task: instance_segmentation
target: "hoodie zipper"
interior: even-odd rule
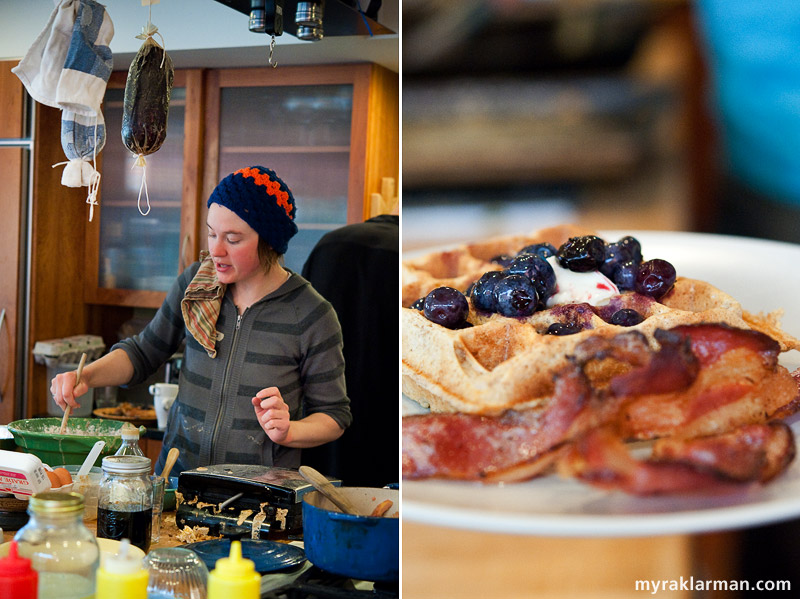
[[[226,387],[232,361],[236,348],[238,337],[238,333],[240,329],[244,314],[249,310],[249,306],[242,314],[237,313],[237,318],[231,342],[231,347],[223,374],[223,380],[221,388],[221,393],[219,399],[219,404],[214,426],[212,433],[211,452],[211,461],[214,462],[214,453],[216,446],[220,425],[224,409],[224,400]]]

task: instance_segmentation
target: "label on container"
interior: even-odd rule
[[[0,492],[11,492],[18,498],[25,498],[42,491],[48,490],[51,485],[40,459],[36,455],[0,450]]]

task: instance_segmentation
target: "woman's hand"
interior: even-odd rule
[[[252,400],[258,422],[269,438],[275,443],[284,444],[288,441],[290,426],[290,415],[288,406],[283,400],[278,387],[269,387],[259,391]]]
[[[74,409],[80,407],[75,399],[85,394],[91,388],[96,387],[124,385],[130,381],[134,373],[134,366],[123,349],[116,349],[97,360],[86,364],[82,371],[80,383],[76,386],[77,370],[59,374],[52,379],[50,390],[58,406],[65,410],[68,404]]]
[[[75,399],[85,394],[89,389],[86,379],[84,370],[80,383],[76,387],[77,375],[77,371],[71,371],[59,374],[52,379],[50,390],[56,403],[62,410],[66,410],[67,405],[71,406],[73,410],[81,407]]]

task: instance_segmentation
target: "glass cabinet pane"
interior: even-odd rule
[[[259,165],[272,169],[291,189],[296,201],[298,233],[290,242],[286,257],[286,266],[299,273],[308,255],[323,234],[347,223],[347,212],[353,85],[247,87],[223,88],[221,97],[219,178],[243,167]]]
[[[135,158],[121,141],[121,133],[124,90],[108,88],[105,99],[104,114],[108,134],[101,167],[99,286],[105,288],[137,289],[167,291],[178,272],[179,266],[185,99],[185,88],[174,87],[171,94],[166,140],[158,151],[145,157],[146,186],[149,197],[150,212],[143,190],[139,200],[143,169],[134,166]]]

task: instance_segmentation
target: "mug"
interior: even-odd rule
[[[156,383],[149,386],[149,392],[154,398],[154,407],[157,415],[158,427],[162,429],[166,427],[169,410],[177,395],[179,386],[177,384],[165,383]]]

